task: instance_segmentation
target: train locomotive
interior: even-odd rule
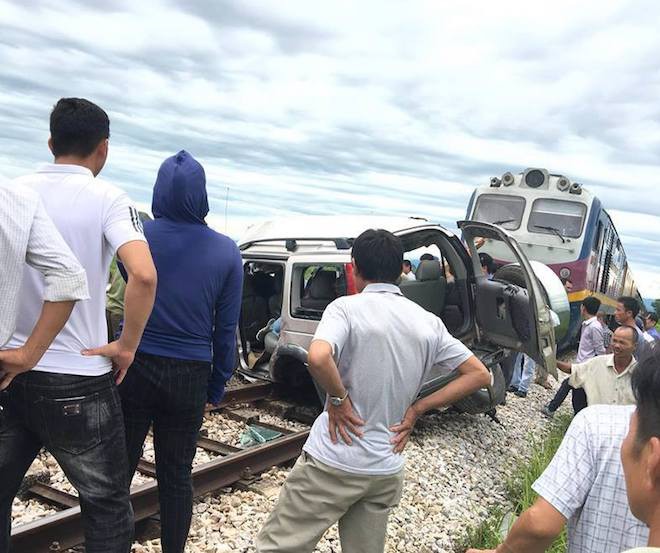
[[[553,174],[542,168],[528,168],[518,174],[507,172],[500,177],[493,177],[488,185],[478,187],[471,196],[467,211],[467,219],[500,225],[515,237],[529,259],[546,264],[560,277],[571,281],[572,289],[568,294],[571,310],[568,330],[558,345],[560,349],[566,349],[576,341],[581,323],[580,302],[591,294],[602,301],[602,309],[611,319],[616,305],[616,298],[624,295],[636,297],[643,307],[643,302],[632,275],[621,240],[610,217],[599,199],[580,184],[561,174]],[[481,250],[489,254],[498,262],[513,262],[497,243],[486,241]]]

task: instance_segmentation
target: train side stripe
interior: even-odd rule
[[[599,299],[602,304],[615,308],[617,301],[599,292],[594,292],[587,290],[581,290],[579,291],[575,291],[568,294],[568,299],[570,303],[578,303],[584,300],[586,297],[593,296]]]

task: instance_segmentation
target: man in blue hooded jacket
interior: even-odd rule
[[[231,375],[235,359],[235,333],[240,311],[242,284],[242,262],[237,246],[231,239],[210,229],[204,221],[209,211],[204,168],[188,153],[182,151],[162,162],[153,191],[152,210],[155,220],[144,223],[144,229],[159,276],[155,303],[132,366],[120,389],[124,414],[130,476],[135,472],[149,427],[153,424],[153,432],[160,505],[162,549],[164,553],[183,552],[188,535],[192,513],[192,490],[191,469],[206,401],[217,405],[222,399],[225,383]]]

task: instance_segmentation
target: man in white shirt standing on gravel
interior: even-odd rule
[[[123,421],[116,383],[120,382],[132,361],[154,301],[156,274],[135,207],[124,192],[96,177],[103,167],[108,154],[109,122],[106,112],[85,99],[65,98],[58,101],[51,114],[49,145],[56,161],[15,182],[31,189],[39,195],[49,216],[86,271],[91,299],[76,305],[67,323],[34,369],[16,377],[8,389],[0,435],[0,548],[4,552],[9,548],[12,501],[29,466],[43,446],[55,457],[70,481],[79,493],[87,553],[127,553],[131,546],[133,527]],[[129,275],[125,298],[125,324],[120,339],[102,347],[102,356],[83,356],[80,351],[107,344],[105,313],[105,293],[110,263],[116,251]],[[19,301],[21,307],[14,336],[7,346],[15,349],[23,346],[39,315],[44,289],[43,276],[32,269],[24,271]]]
[[[23,271],[26,263],[42,274],[44,281],[42,312],[23,347],[13,350],[0,351],[0,390],[6,389],[16,375],[31,369],[36,365],[68,319],[76,301],[88,299],[87,281],[84,270],[64,241],[45,211],[38,195],[29,189],[0,180],[0,277],[0,349],[8,342],[15,329],[19,306],[19,295]]]
[[[490,383],[489,371],[462,343],[451,336],[440,319],[404,297],[395,284],[402,271],[403,249],[399,238],[384,230],[368,230],[355,240],[352,253],[358,294],[337,299],[325,311],[309,350],[309,367],[311,374],[328,395],[324,412],[315,421],[301,455],[283,487],[277,504],[258,536],[256,546],[259,552],[311,552],[327,529],[338,521],[342,551],[375,553],[384,551],[388,514],[398,503],[402,492],[404,459],[401,455],[418,417],[429,410],[447,406]],[[427,371],[437,364],[459,371],[459,376],[444,388],[415,402]]]
[[[575,362],[582,363],[590,359],[606,353],[604,331],[603,326],[598,319],[597,314],[601,304],[600,300],[592,295],[582,301],[580,308],[581,315],[583,319],[578,350]],[[576,389],[571,387],[568,379],[564,379],[559,389],[552,400],[542,408],[542,413],[549,418],[552,418],[567,396],[572,390],[572,403],[575,414],[587,406],[586,394],[583,389]]]
[[[627,326],[621,326],[614,332],[611,343],[613,353],[608,355],[602,355],[592,358],[580,363],[557,362],[557,367],[561,370],[570,374],[568,381],[573,388],[583,388],[586,394],[587,405],[606,404],[626,405],[635,403],[631,383],[631,377],[637,363],[633,355],[637,345],[638,336],[632,328]]]

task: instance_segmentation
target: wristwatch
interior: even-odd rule
[[[340,407],[347,398],[349,394],[348,395],[348,390],[345,395],[342,397],[332,396],[331,395],[329,399],[331,404],[336,407]]]

